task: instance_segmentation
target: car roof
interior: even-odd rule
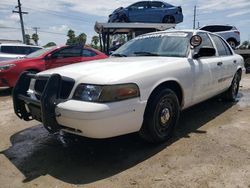
[[[0,46],[20,46],[31,47],[44,48],[40,46],[31,45],[29,45],[18,43],[0,43]]]

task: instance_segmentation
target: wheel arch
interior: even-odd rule
[[[167,88],[173,90],[177,96],[177,97],[179,101],[180,106],[182,107],[184,104],[184,93],[183,89],[181,85],[177,80],[171,79],[172,80],[167,80],[157,84],[156,85],[151,91],[149,96],[148,101],[152,100],[152,99],[158,91],[163,90],[161,89],[165,89]]]
[[[31,71],[32,73],[32,71],[36,72],[40,72],[40,70],[36,68],[28,68],[24,71]]]
[[[226,40],[227,42],[230,41],[234,41],[237,46],[238,41],[237,43],[237,40],[233,37],[231,37]]]

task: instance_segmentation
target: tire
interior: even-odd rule
[[[161,22],[166,23],[175,23],[175,18],[174,17],[170,15],[166,15],[163,19],[163,21]]]
[[[245,60],[245,63],[246,73],[250,73],[250,58],[249,58]]]
[[[144,120],[143,124],[139,133],[142,138],[148,142],[154,143],[158,143],[166,141],[173,135],[174,129],[177,123],[178,123],[180,112],[180,108],[178,99],[176,95],[172,90],[168,89],[163,89],[155,94],[148,102],[144,115]]]
[[[230,40],[227,41],[232,48],[235,49],[236,48],[236,44],[235,40],[230,39]]]
[[[241,73],[239,72],[237,72],[234,77],[231,84],[230,88],[224,93],[223,94],[223,99],[227,100],[225,101],[229,101],[233,102],[236,101],[239,89],[240,82],[241,78]]]
[[[120,20],[120,22],[126,23],[130,21],[129,20],[127,16],[126,15],[122,16],[122,18]]]

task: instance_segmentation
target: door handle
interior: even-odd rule
[[[222,62],[218,62],[217,64],[218,66],[222,66],[224,64]]]

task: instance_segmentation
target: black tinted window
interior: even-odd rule
[[[21,46],[1,46],[1,52],[5,53],[16,54],[26,55],[32,52],[31,49],[31,47]]]
[[[81,53],[82,50],[81,47],[67,47],[65,48],[64,48],[56,52],[52,55],[52,58],[62,58],[75,57],[79,57]]]
[[[30,53],[34,52],[41,49],[42,48],[32,47],[31,48]]]
[[[92,57],[97,55],[94,51],[86,49],[83,49],[82,54],[82,56],[87,57]]]
[[[228,31],[232,29],[234,27],[230,26],[223,26],[215,25],[213,26],[206,26],[202,28],[199,29],[202,30],[203,30],[211,32],[215,32]]]
[[[211,35],[212,38],[215,44],[218,51],[219,56],[223,56],[228,55],[225,47],[222,40],[217,36],[213,35]]]

